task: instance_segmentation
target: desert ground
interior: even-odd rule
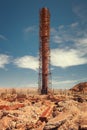
[[[78,92],[70,90],[58,90],[58,89],[50,91],[48,94],[49,95],[43,95],[39,94],[36,88],[30,88],[32,89],[26,88],[17,89],[12,88],[6,89],[8,88],[0,88],[0,130],[87,130],[87,90],[86,92],[80,91],[82,92]]]

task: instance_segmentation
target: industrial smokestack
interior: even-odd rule
[[[40,63],[39,64],[39,84],[41,88],[41,94],[47,94],[48,92],[49,83],[50,67],[49,68],[50,64],[50,48],[49,44],[50,32],[50,13],[48,8],[42,8],[40,11],[40,29],[39,27],[40,35],[39,33],[40,37],[40,50],[38,51],[40,51],[39,55],[40,53],[39,60]]]

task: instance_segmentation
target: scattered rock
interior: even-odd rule
[[[51,122],[49,122],[45,125],[44,130],[54,130],[54,129],[59,127],[65,123],[67,121],[65,119],[61,121]]]
[[[66,94],[66,98],[65,99],[63,95],[55,94],[57,95],[36,95],[32,96],[32,93],[29,97],[29,94],[27,97],[19,93],[19,95],[14,97],[18,98],[14,100],[14,103],[7,99],[9,99],[12,97],[10,93],[9,98],[6,94],[5,97],[3,100],[0,98],[0,130],[37,130],[43,125],[44,128],[44,130],[87,130],[87,104],[86,99],[87,101],[87,96],[82,95],[82,92],[79,96],[79,94],[75,94],[69,95]],[[41,118],[39,118],[42,114],[46,108],[47,108],[52,105],[52,109],[53,108],[50,115],[44,125],[43,124],[43,122],[39,120]],[[22,102],[24,103],[19,103]]]
[[[76,85],[72,88],[70,90],[75,92],[79,92],[86,93],[87,91],[87,82],[82,82],[84,83],[80,83]]]

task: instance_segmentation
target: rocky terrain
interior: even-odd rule
[[[0,130],[87,130],[87,93],[85,92],[74,92],[70,90],[64,91],[66,90],[60,91],[59,90],[53,93],[49,93],[48,95],[42,95],[38,94],[36,90],[34,88],[33,90],[25,89],[18,90],[14,89],[2,89],[0,95]]]
[[[84,92],[82,93],[87,92],[87,82],[82,82],[84,83],[80,83],[74,86],[71,90],[77,92]]]

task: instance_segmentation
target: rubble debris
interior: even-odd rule
[[[53,122],[49,122],[45,125],[44,130],[53,130],[60,127],[60,126],[66,122],[65,118],[64,120],[60,121]]]
[[[14,110],[24,107],[24,104],[16,104],[12,106],[2,105],[0,105],[0,110]]]
[[[79,130],[87,130],[87,125],[80,125],[78,129]]]
[[[17,97],[12,103],[9,99],[8,101],[8,97],[12,94],[9,94],[9,96],[5,95],[4,94],[5,98],[0,98],[0,130],[77,130],[81,129],[82,130],[86,129],[87,125],[87,101],[86,103],[87,96],[82,94],[63,95],[59,94],[57,96],[57,92],[56,91],[56,95],[35,95],[31,94],[23,98],[23,100],[17,100]],[[83,101],[77,98],[80,97]],[[19,102],[24,101],[21,103]],[[74,99],[75,97],[75,101]]]
[[[84,100],[81,96],[75,95],[74,94],[73,100],[77,101],[81,103],[85,102],[84,101]]]
[[[49,116],[53,109],[53,106],[49,106],[42,114],[39,118],[39,121],[40,119],[43,123],[43,121],[47,122],[48,120],[47,116],[48,117]]]

